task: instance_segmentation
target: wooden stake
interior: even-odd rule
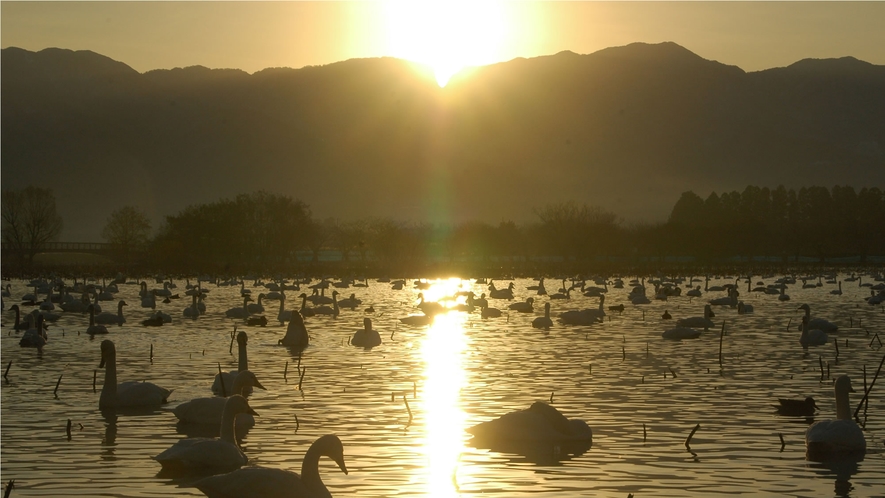
[[[677,376],[676,372],[670,367],[668,367],[668,369],[671,373],[673,377],[674,378],[678,377]]]
[[[413,420],[413,415],[410,408],[406,397],[404,396],[403,395],[403,399],[409,415],[409,421],[407,425],[411,424]]]
[[[643,442],[646,442],[647,438],[647,434],[646,425],[647,424],[643,423]]]
[[[152,364],[153,360],[153,345],[151,342],[150,347],[150,361]]]
[[[287,380],[287,378],[288,362],[287,360],[284,369],[284,380]]]
[[[301,370],[298,387],[299,390],[302,390],[302,384],[304,376],[306,371],[306,366],[305,368]]]
[[[97,370],[94,370],[93,373],[93,385],[92,383],[93,393],[97,392],[96,391],[96,386],[97,374]]]
[[[297,414],[294,414],[296,422],[296,432],[297,432],[300,426],[299,420],[298,419]]]
[[[821,382],[824,378],[824,372],[822,356],[819,355],[819,363],[821,375]]]
[[[551,404],[553,403],[554,393],[555,392],[551,392],[550,398],[549,399],[549,403]]]
[[[218,362],[218,368],[219,382],[221,387],[222,397],[227,397],[224,382],[222,370],[220,366],[220,362]]]
[[[870,384],[869,388],[865,390],[865,393],[854,414],[854,416],[856,419],[861,406],[863,406],[865,402],[867,402],[870,393],[875,383],[882,368],[883,364],[885,364],[885,357],[884,355],[879,365],[873,379]]]
[[[786,331],[789,331],[792,320],[792,318],[791,316],[788,322],[788,325],[786,327]]]
[[[63,374],[61,374],[58,379],[57,383],[53,392],[54,396],[57,397],[57,391],[58,389],[63,376]]]
[[[692,438],[696,431],[700,428],[700,424],[698,423],[690,433],[684,444],[686,448],[690,451],[690,443]]]
[[[67,439],[70,441],[72,436],[71,435],[72,423],[71,419],[67,419],[66,432]]]
[[[722,366],[723,361],[722,356],[722,352],[723,342],[725,327],[725,321],[723,321],[720,334],[719,351],[719,364],[721,368]]]
[[[12,360],[10,360],[5,370],[3,377],[8,381],[8,374],[12,364]]]
[[[834,338],[834,343],[836,351],[836,358],[840,357],[839,356],[839,353],[838,338]]]
[[[785,447],[785,441],[782,434],[780,433],[778,433],[781,443],[781,447],[780,452],[784,452],[783,451]]]

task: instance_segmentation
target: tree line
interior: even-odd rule
[[[613,266],[678,258],[696,264],[710,265],[763,257],[775,262],[787,263],[810,257],[822,262],[841,257],[866,258],[885,254],[885,193],[876,187],[857,190],[848,186],[767,189],[748,185],[742,192],[710,193],[705,199],[691,191],[684,192],[674,205],[666,222],[627,224],[606,208],[568,201],[534,207],[535,221],[519,224],[509,220],[494,224],[476,221],[450,225],[405,222],[375,217],[347,221],[316,218],[305,203],[284,195],[261,191],[190,207],[167,217],[155,233],[145,212],[128,205],[111,212],[101,236],[118,249],[121,261],[166,270],[217,272],[272,271],[320,264],[325,252],[334,251],[339,267],[394,272],[436,265],[468,269],[520,265],[541,265],[580,269],[595,265]],[[29,187],[20,191],[3,190],[3,241],[7,249],[18,255],[17,264],[29,265],[45,243],[57,239],[63,225],[51,190]]]

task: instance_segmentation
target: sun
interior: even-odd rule
[[[465,67],[488,64],[499,61],[506,25],[503,8],[500,2],[484,1],[468,1],[392,0],[384,4],[388,53],[392,56],[417,62],[429,66],[433,70],[439,85],[443,88],[452,76]]]

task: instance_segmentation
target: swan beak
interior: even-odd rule
[[[259,416],[259,415],[255,410],[250,407],[248,407],[248,409],[246,413],[248,413],[255,416]]]
[[[253,387],[260,388],[258,389],[266,390],[266,388],[262,385],[260,383],[257,379],[254,379]]]
[[[347,475],[348,473],[344,460],[343,456],[342,454],[340,458],[336,458],[335,461],[338,465],[341,470]]]

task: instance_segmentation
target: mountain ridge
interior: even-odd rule
[[[89,51],[2,49],[2,180],[5,188],[19,188],[31,183],[54,188],[66,223],[65,239],[96,240],[108,213],[128,203],[144,208],[156,223],[188,206],[263,188],[307,201],[316,216],[350,219],[372,215],[435,222],[531,220],[533,207],[566,200],[602,205],[629,220],[664,220],[681,192],[742,189],[745,185],[776,186],[851,184],[856,187],[885,185],[885,68],[851,58],[801,60],[787,67],[751,72],[701,57],[673,42],[612,47],[590,54],[560,53],[468,69],[440,89],[426,68],[397,58],[354,59],[304,68],[268,68],[251,74],[237,69],[210,69],[200,66],[138,72],[123,63]]]

